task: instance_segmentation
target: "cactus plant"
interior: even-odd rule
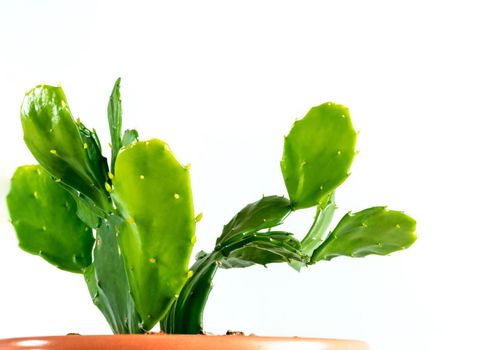
[[[93,301],[104,315],[114,333],[140,333],[150,330],[159,321],[163,331],[170,333],[201,333],[204,308],[211,290],[213,277],[219,268],[242,268],[257,264],[286,263],[298,271],[304,267],[340,256],[361,257],[371,254],[384,255],[409,247],[416,240],[414,219],[401,212],[378,206],[345,215],[333,230],[329,230],[335,209],[335,190],[346,180],[355,152],[356,136],[347,107],[332,103],[325,103],[312,108],[303,119],[296,121],[285,139],[281,168],[288,196],[269,195],[245,206],[224,227],[212,251],[199,253],[194,264],[188,269],[190,256],[195,240],[195,227],[201,216],[194,213],[189,168],[179,163],[166,143],[157,139],[140,142],[137,130],[129,129],[122,134],[122,109],[120,97],[120,78],[114,85],[108,105],[108,118],[111,142],[111,156],[109,165],[104,157],[96,132],[73,118],[62,87],[40,85],[27,92],[21,108],[21,117],[25,143],[40,165],[20,166],[13,176],[7,202],[12,222],[22,249],[42,257],[62,270],[83,274]],[[315,207],[314,221],[301,241],[282,228],[283,221],[296,210]]]

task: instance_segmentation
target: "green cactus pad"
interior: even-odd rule
[[[76,216],[77,206],[72,196],[51,178],[40,166],[32,165],[18,167],[12,178],[10,191],[7,197],[7,202],[12,223],[16,231],[20,247],[27,252],[40,256],[52,264],[63,270],[78,273],[82,273],[86,267],[90,265],[92,260],[92,248],[94,241],[91,229]]]
[[[180,291],[188,276],[188,264],[195,237],[195,223],[189,172],[187,168],[179,164],[169,149],[167,144],[159,140],[154,140],[137,142],[121,150],[116,159],[113,183],[114,189],[112,196],[125,221],[119,236],[119,244],[124,257],[131,287],[137,309],[142,318],[144,329],[149,330],[164,314]]]
[[[101,311],[105,316],[112,329],[115,334],[130,333],[142,333],[143,329],[140,326],[140,319],[135,307],[124,265],[123,258],[119,251],[117,236],[119,233],[118,228],[123,224],[117,217],[111,216],[109,220],[105,220],[97,230],[96,239],[96,243],[94,246],[94,263],[84,272],[84,276],[94,303]]]
[[[26,93],[21,109],[21,118],[25,142],[33,155],[48,172],[60,181],[78,191],[89,199],[104,211],[110,210],[108,195],[104,187],[106,181],[107,171],[106,160],[101,155],[99,142],[94,131],[90,131],[81,124],[76,123],[69,109],[65,95],[61,87],[57,87],[45,85],[39,85]]]
[[[281,167],[285,183],[291,200],[295,209],[307,208],[317,205],[340,185],[348,176],[348,172],[355,153],[356,132],[353,128],[348,109],[344,106],[331,103],[325,103],[311,109],[303,119],[295,122],[289,134],[285,139],[283,157],[281,163]]]
[[[296,261],[303,262],[303,256],[300,250],[301,246],[300,242],[289,233],[280,231],[270,231],[268,232],[260,232],[251,234],[235,244],[228,247],[229,252],[222,252],[226,255],[221,259],[221,267],[226,268],[238,268],[247,267],[256,264],[264,265],[275,263]]]
[[[281,224],[284,220],[292,211],[291,202],[286,198],[279,196],[265,196],[259,200],[246,206],[231,219],[229,223],[224,226],[223,231],[216,244],[221,245],[227,244],[227,241],[235,241],[236,240],[235,236],[258,231],[262,229],[274,227]]]
[[[408,248],[417,238],[415,232],[416,224],[415,220],[401,212],[388,210],[384,207],[372,207],[356,213],[349,213],[344,216],[322,245],[315,250],[312,259],[312,263],[321,260],[329,260],[338,256],[363,257],[370,254],[385,255]]]

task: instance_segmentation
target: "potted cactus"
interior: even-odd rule
[[[347,107],[333,103],[325,103],[310,109],[304,118],[295,122],[284,142],[281,168],[288,196],[269,195],[245,206],[225,225],[211,252],[200,252],[189,269],[189,263],[195,239],[195,227],[202,215],[194,212],[189,167],[179,163],[166,143],[157,139],[142,141],[134,128],[122,133],[122,113],[120,97],[120,78],[115,83],[108,105],[108,117],[111,140],[111,155],[109,161],[103,156],[97,133],[73,118],[61,86],[39,85],[27,92],[21,107],[21,119],[25,142],[39,164],[21,166],[14,173],[6,203],[22,250],[39,256],[62,270],[83,275],[91,297],[117,336],[70,336],[0,340],[1,347],[8,349],[31,342],[38,348],[94,348],[103,342],[106,349],[113,343],[120,349],[124,343],[128,348],[205,349],[278,349],[291,340],[291,349],[306,349],[308,343],[317,344],[317,349],[367,349],[364,343],[352,341],[250,337],[240,336],[196,336],[203,333],[203,313],[216,271],[220,269],[244,268],[256,264],[288,263],[295,271],[339,256],[362,257],[370,254],[385,255],[409,247],[415,240],[415,221],[404,213],[379,206],[347,214],[329,231],[335,209],[335,190],[346,180],[355,152],[356,135]],[[304,208],[313,208],[315,215],[313,223],[301,241],[280,226],[287,217]],[[165,335],[136,335],[149,332],[157,323]]]

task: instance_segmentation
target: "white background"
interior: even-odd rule
[[[374,349],[492,349],[488,334],[493,323],[492,250],[493,241],[492,208],[493,188],[491,122],[493,110],[493,66],[491,10],[487,1],[223,1],[139,2],[107,1],[0,1],[0,337],[64,334],[72,331],[91,335],[111,332],[91,300],[81,276],[63,272],[19,249],[4,204],[9,179],[16,166],[34,162],[23,143],[18,111],[24,92],[40,82],[62,83],[72,111],[87,125],[96,127],[105,146],[108,141],[105,106],[115,78],[121,75],[125,128],[137,127],[143,139],[157,137],[168,141],[181,163],[191,163],[196,210],[205,214],[198,227],[196,248],[210,250],[222,227],[239,208],[265,194],[286,194],[279,166],[283,139],[296,117],[302,117],[311,106],[330,101],[347,104],[360,135],[351,177],[338,191],[339,218],[344,212],[387,203],[389,208],[403,210],[417,219],[419,239],[411,249],[387,257],[341,258],[314,266],[297,273],[285,265],[218,272],[205,316],[205,330],[220,333],[230,329],[265,335],[290,335],[366,339]],[[295,213],[286,225],[300,237],[308,229],[312,211]]]

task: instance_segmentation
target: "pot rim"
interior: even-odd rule
[[[370,350],[366,342],[355,340],[322,338],[300,337],[288,337],[245,335],[212,335],[152,334],[88,335],[68,334],[70,335],[58,336],[22,337],[16,338],[0,339],[0,348],[6,350],[44,350],[63,349],[67,350],[110,349],[121,349],[131,350],[170,349],[185,349],[204,350],[208,349],[221,350],[233,349],[238,350]]]

